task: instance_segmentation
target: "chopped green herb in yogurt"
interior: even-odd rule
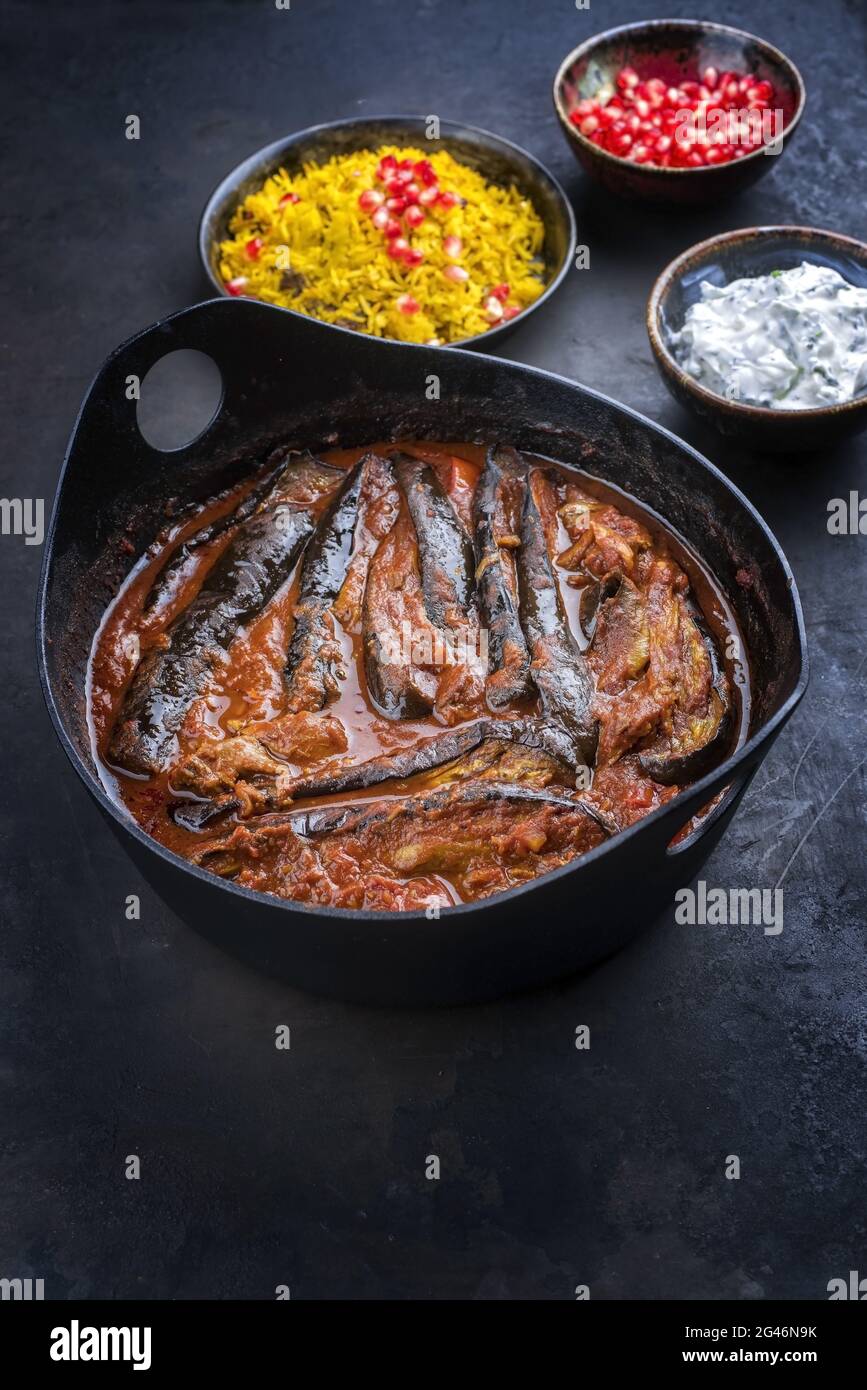
[[[682,330],[671,335],[670,343],[680,365],[702,386],[733,401],[777,409],[810,409],[849,401],[867,390],[867,291],[850,284],[835,270],[805,262],[793,269],[734,281],[722,288],[703,281],[700,301],[688,309]]]

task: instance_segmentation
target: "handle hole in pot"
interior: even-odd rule
[[[224,392],[222,375],[215,361],[205,353],[192,349],[179,349],[166,354],[151,367],[140,384],[136,412],[138,427],[146,442],[153,448],[162,452],[177,451],[189,445],[201,436],[213,422],[220,410]]]
[[[669,842],[666,849],[667,856],[671,857],[683,852],[694,844],[695,840],[706,831],[725,810],[732,794],[737,798],[749,783],[756,769],[751,768],[735,777],[709,799],[704,805],[687,817],[677,834]]]

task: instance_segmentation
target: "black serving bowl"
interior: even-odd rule
[[[562,63],[553,82],[554,108],[571,150],[585,171],[611,191],[627,197],[662,203],[704,203],[736,194],[770,172],[776,157],[760,149],[731,162],[702,168],[659,168],[648,164],[640,165],[604,150],[585,137],[568,118],[578,100],[596,98],[603,89],[613,85],[617,72],[626,65],[635,69],[642,80],[657,76],[672,84],[693,79],[709,66],[772,82],[775,94],[774,108],[782,112],[781,154],[801,118],[805,103],[805,87],[797,67],[773,45],[744,31],[706,21],[665,19],[627,24],[593,36],[571,52]]]
[[[539,161],[520,147],[492,133],[450,121],[441,121],[438,140],[427,139],[427,119],[408,116],[356,117],[298,131],[255,152],[229,173],[209,197],[200,221],[198,237],[199,251],[204,270],[214,288],[222,295],[228,294],[219,272],[219,244],[227,237],[229,221],[239,203],[281,167],[293,174],[305,163],[320,164],[335,156],[386,145],[402,145],[445,150],[456,159],[484,175],[488,181],[503,186],[513,185],[531,200],[545,227],[544,260],[547,286],[536,302],[515,318],[459,342],[463,348],[486,349],[501,341],[553,296],[574,261],[576,233],[574,213],[559,183]],[[303,319],[308,317],[288,308],[281,310]]]
[[[725,434],[760,452],[803,452],[827,447],[867,427],[867,394],[842,404],[810,409],[771,409],[736,402],[707,389],[681,367],[669,345],[670,334],[681,330],[688,308],[700,299],[703,280],[720,287],[734,280],[793,268],[805,261],[837,270],[848,282],[867,289],[867,244],[836,233],[800,227],[770,226],[728,232],[695,245],[671,262],[655,281],[646,309],[646,326],[655,358],[667,387],[678,401],[696,411]]]
[[[217,300],[189,308],[151,327],[116,350],[102,366],[83,404],[67,453],[47,538],[38,607],[38,658],[43,690],[56,732],[78,775],[157,892],[191,924],[245,960],[317,992],[365,1001],[442,1003],[490,997],[551,979],[612,953],[672,902],[675,889],[688,883],[716,843],[759,763],[805,691],[807,676],[803,620],[792,573],[775,539],[750,503],[718,470],[675,436],[604,396],[544,371],[467,351],[396,344],[323,325],[246,300]],[[487,900],[444,909],[438,921],[417,912],[396,914],[315,907],[258,894],[209,874],[157,844],[106,794],[95,764],[87,723],[86,688],[89,652],[106,607],[153,538],[168,500],[201,501],[233,476],[232,465],[280,440],[314,449],[403,437],[486,442],[500,439],[608,479],[658,513],[702,556],[729,595],[749,649],[753,691],[748,736],[723,764],[621,835],[551,874]],[[185,448],[164,454],[145,443],[124,384],[176,349],[196,349],[213,357],[223,377],[223,401],[211,425]],[[720,792],[714,811],[673,848],[673,837]],[[422,385],[432,372],[440,379],[440,399],[430,401]]]

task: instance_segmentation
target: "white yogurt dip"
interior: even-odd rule
[[[805,262],[793,269],[734,281],[722,288],[703,281],[700,301],[688,309],[682,330],[669,336],[677,361],[695,380],[708,389],[736,402],[778,409],[808,409],[846,402],[867,390],[867,290],[852,285],[835,270]]]

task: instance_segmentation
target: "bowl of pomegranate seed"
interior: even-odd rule
[[[727,26],[703,21],[659,20],[624,25],[593,36],[565,57],[556,76],[553,91],[555,109],[569,146],[584,170],[611,191],[632,198],[663,203],[702,203],[731,195],[752,184],[773,168],[773,156],[781,154],[799,122],[805,105],[805,87],[798,69],[782,52],[760,38]]]
[[[219,184],[206,205],[199,228],[199,249],[205,273],[221,295],[251,298],[355,332],[415,344],[488,348],[517,326],[556,291],[573,263],[576,233],[573,212],[558,182],[532,155],[500,137],[475,128],[431,118],[389,116],[346,119],[297,132],[249,156]]]

